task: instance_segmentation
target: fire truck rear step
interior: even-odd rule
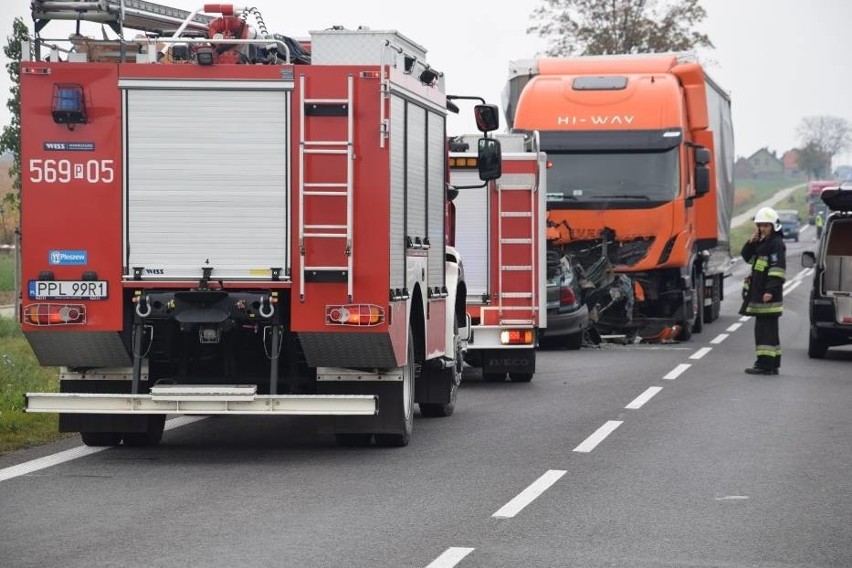
[[[98,414],[168,414],[235,415],[374,416],[378,411],[377,397],[373,395],[257,395],[255,385],[160,385],[152,387],[150,395],[86,393],[26,393],[27,412],[41,413]]]

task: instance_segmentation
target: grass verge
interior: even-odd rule
[[[12,451],[57,440],[68,435],[58,433],[58,414],[29,414],[24,411],[24,393],[29,392],[58,392],[58,369],[50,367],[40,367],[29,345],[24,338],[16,321],[12,319],[1,318],[0,323],[0,455]]]

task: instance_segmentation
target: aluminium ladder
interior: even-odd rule
[[[300,77],[300,93],[303,100],[299,103],[300,123],[298,185],[298,214],[300,265],[299,291],[300,301],[305,301],[305,282],[347,282],[347,298],[350,303],[353,297],[353,258],[352,235],[353,231],[354,121],[353,103],[354,95],[354,77],[350,73],[347,78],[347,98],[308,98],[306,88],[306,78],[303,73]],[[345,180],[317,181],[315,168],[307,167],[311,156],[339,156],[345,159]],[[333,121],[342,118],[346,119],[346,140],[330,140],[308,139],[306,135],[306,123],[316,121]],[[342,254],[332,259],[313,250],[310,244],[329,239],[343,241],[343,247],[337,250]],[[308,222],[306,210],[315,211],[321,209],[338,212],[337,221],[322,223]],[[345,201],[345,221],[340,213],[339,200]]]

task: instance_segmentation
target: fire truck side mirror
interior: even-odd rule
[[[474,106],[474,111],[477,127],[481,132],[486,133],[499,129],[499,111],[497,105],[480,104]]]
[[[478,168],[480,180],[488,181],[500,178],[502,173],[502,163],[501,146],[498,140],[491,138],[480,138],[478,141]]]

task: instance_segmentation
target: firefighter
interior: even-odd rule
[[[822,210],[819,210],[816,215],[815,220],[816,236],[816,240],[819,240],[821,236],[824,224],[824,214]]]
[[[751,272],[744,282],[743,291],[743,303],[739,313],[743,315],[755,316],[755,327],[756,361],[752,367],[745,369],[746,374],[761,375],[778,375],[781,357],[779,333],[779,318],[782,313],[782,290],[785,280],[786,258],[786,249],[777,212],[769,207],[763,207],[756,214],[754,220],[757,228],[742,248],[742,256],[751,266]]]

